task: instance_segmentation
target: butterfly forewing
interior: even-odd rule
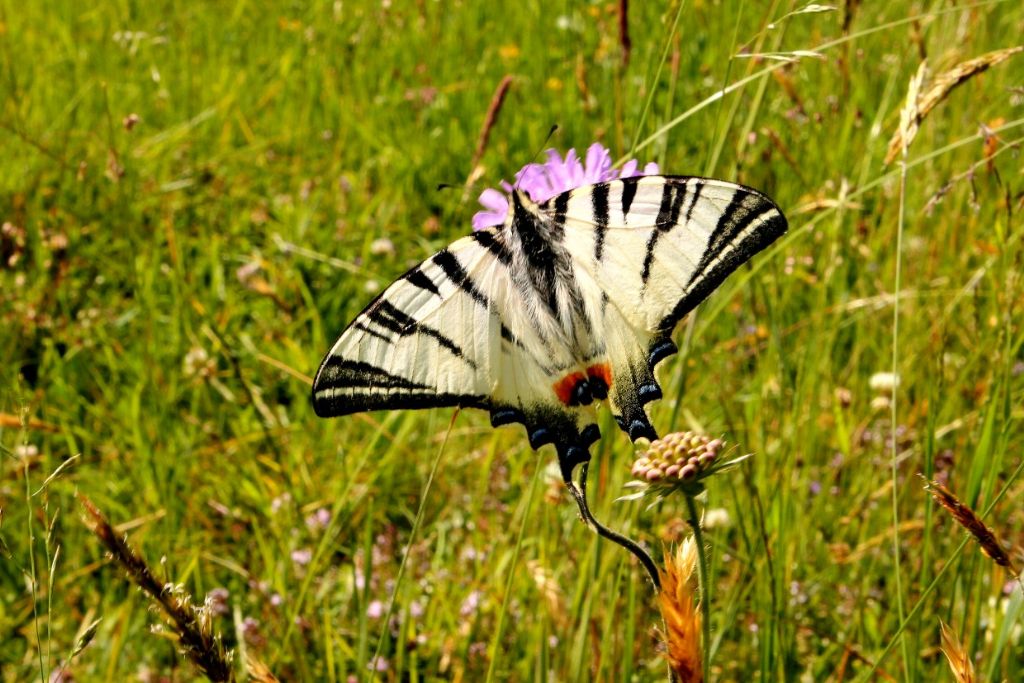
[[[493,258],[467,237],[408,271],[365,308],[342,334],[321,365],[314,382],[313,401],[318,416],[334,416],[369,410],[394,408],[486,405],[492,387],[494,323],[489,304],[474,286],[470,271],[485,270]]]

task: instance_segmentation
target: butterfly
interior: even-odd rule
[[[487,410],[494,426],[521,422],[534,449],[553,443],[567,484],[576,465],[590,461],[589,448],[599,437],[596,406],[606,399],[619,427],[633,440],[658,438],[644,407],[663,395],[654,373],[656,365],[677,351],[671,335],[678,322],[722,283],[728,275],[787,231],[787,221],[775,202],[757,190],[721,180],[684,176],[636,176],[577,188],[536,204],[526,192],[513,188],[506,222],[461,238],[406,272],[370,303],[343,332],[322,362],[313,383],[312,400],[316,415],[330,417],[370,410],[459,406]]]

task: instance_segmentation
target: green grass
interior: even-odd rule
[[[446,410],[316,419],[308,403],[308,378],[337,334],[371,297],[370,290],[469,230],[475,195],[533,159],[552,123],[559,149],[604,141],[615,153],[655,159],[666,172],[711,174],[763,188],[787,211],[791,234],[728,281],[675,335],[682,352],[661,369],[666,398],[651,411],[660,432],[699,428],[756,455],[710,484],[706,506],[727,510],[729,524],[709,529],[714,680],[867,680],[873,664],[897,681],[952,680],[938,648],[940,618],[950,623],[977,656],[981,681],[1024,678],[1021,597],[1003,592],[1009,575],[991,564],[924,492],[918,474],[939,474],[1008,541],[1021,546],[1024,436],[1024,303],[1020,142],[1024,136],[1020,55],[959,87],[928,116],[911,148],[902,202],[898,164],[881,164],[910,80],[925,53],[933,70],[1022,41],[1024,10],[1018,3],[889,2],[781,18],[802,3],[699,2],[675,3],[631,3],[632,57],[623,68],[614,4],[539,3],[329,2],[288,3],[1,2],[0,11],[0,218],[17,232],[0,237],[0,413],[25,422],[2,427],[0,603],[0,669],[3,681],[44,680],[68,657],[81,627],[102,615],[96,638],[68,667],[78,681],[126,680],[146,670],[190,681],[196,674],[150,626],[159,621],[81,523],[76,490],[96,501],[165,577],[199,596],[226,587],[229,612],[215,621],[228,646],[258,654],[283,680],[343,681],[366,672],[379,640],[393,680],[611,680],[659,680],[666,672],[656,650],[654,597],[637,563],[580,525],[546,449],[535,455],[519,427],[491,430],[483,413]],[[656,548],[682,538],[686,504],[615,502],[629,476],[632,448],[605,413],[591,477],[597,517]],[[468,193],[435,187],[464,184],[492,91],[507,72],[516,77],[483,159],[484,174]],[[737,54],[816,49],[822,56],[779,67]],[[869,385],[871,375],[894,368],[902,376],[893,410]],[[990,163],[978,126],[1003,119]],[[370,615],[396,591],[393,630]],[[676,120],[722,87],[744,80],[733,92]],[[374,254],[369,245],[382,236],[394,241],[395,253]],[[305,522],[320,509],[330,511],[328,528]],[[897,263],[901,263],[899,309],[893,307]],[[958,176],[937,206],[928,200]],[[435,458],[439,471],[422,497]]]

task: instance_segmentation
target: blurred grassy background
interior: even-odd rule
[[[601,140],[618,156],[724,86],[760,72],[735,92],[696,111],[634,153],[672,173],[706,174],[751,184],[771,194],[790,216],[791,234],[724,285],[676,334],[682,353],[663,366],[666,399],[652,409],[659,430],[701,429],[756,456],[710,485],[714,678],[721,680],[931,680],[950,676],[938,648],[939,618],[949,621],[977,658],[984,681],[1022,679],[1021,595],[929,501],[917,473],[941,477],[967,502],[983,511],[1001,496],[987,520],[1005,540],[1021,547],[1024,386],[1020,143],[1024,129],[1023,57],[1018,56],[959,87],[924,121],[909,154],[902,241],[895,426],[887,391],[869,385],[874,373],[891,371],[900,201],[898,166],[881,163],[911,76],[925,55],[934,73],[1021,39],[1024,7],[1012,2],[846,2],[830,12],[790,13],[802,3],[631,3],[632,53],[625,64],[616,3],[358,2],[0,2],[0,7],[0,352],[2,556],[0,563],[0,669],[4,681],[45,680],[68,658],[81,626],[102,615],[96,639],[63,670],[75,680],[193,680],[195,673],[149,625],[159,621],[81,523],[76,490],[92,498],[167,577],[201,598],[215,589],[222,608],[215,624],[239,657],[254,652],[284,680],[360,679],[383,632],[381,680],[518,680],[659,680],[652,594],[636,562],[580,524],[553,468],[554,453],[530,451],[520,427],[491,431],[485,414],[457,415],[415,539],[409,536],[427,475],[448,431],[452,410],[315,419],[308,402],[309,377],[339,331],[389,279],[468,230],[477,193],[532,161],[552,123],[560,127],[549,144],[564,150]],[[592,477],[598,517],[657,548],[686,534],[682,501],[615,503],[629,477],[632,447],[606,416]],[[515,77],[478,172],[469,167],[490,97],[504,75]],[[822,47],[820,53],[768,73],[773,59],[749,55]],[[405,555],[409,561],[390,624],[383,617]]]

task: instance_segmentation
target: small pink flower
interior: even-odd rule
[[[306,526],[312,530],[319,529],[325,529],[329,525],[331,518],[331,512],[326,508],[320,508],[305,519]]]
[[[465,598],[460,607],[460,615],[464,617],[469,617],[476,613],[479,606],[482,594],[479,590],[474,590]]]
[[[387,660],[378,656],[371,662],[367,663],[367,668],[372,671],[383,673],[388,671],[390,667]]]
[[[372,619],[378,619],[383,616],[385,611],[383,603],[377,599],[367,605],[366,616]]]
[[[228,602],[230,595],[228,590],[222,587],[218,587],[210,591],[206,597],[206,604],[209,608],[212,614],[222,616],[229,614],[230,611]]]

